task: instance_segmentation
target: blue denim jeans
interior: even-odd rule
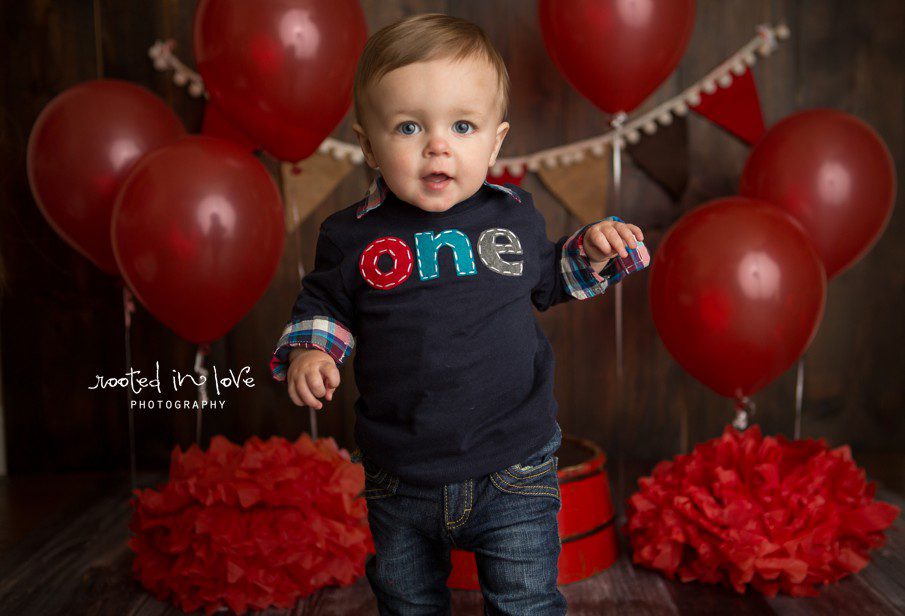
[[[492,615],[549,616],[566,614],[566,600],[557,587],[558,560],[561,549],[557,518],[561,505],[556,452],[560,446],[563,434],[556,423],[556,433],[544,446],[521,463],[480,477],[436,487],[411,485],[379,468],[365,456],[360,458],[365,470],[365,496],[368,506],[368,519],[376,550],[366,564],[366,575],[377,599],[380,615],[447,615],[451,613],[451,593],[446,584],[451,570],[450,551],[453,546],[474,552],[484,604],[484,613]]]

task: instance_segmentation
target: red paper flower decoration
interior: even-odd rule
[[[241,447],[220,436],[213,437],[207,453],[193,445],[183,454],[177,446],[171,456],[170,480],[157,489],[134,490],[130,546],[135,554],[133,572],[142,585],[159,599],[170,600],[188,613],[202,608],[208,615],[225,606],[237,613],[274,606],[287,609],[317,589],[329,585],[347,586],[364,573],[364,560],[375,549],[367,524],[366,502],[359,496],[364,486],[363,470],[331,437],[313,441],[304,433],[294,444],[276,436],[264,442],[254,436]]]
[[[696,446],[693,452],[656,465],[651,476],[639,480],[640,490],[629,498],[625,531],[633,548],[633,562],[662,571],[668,578],[726,584],[742,594],[748,585],[771,597],[780,591],[793,596],[817,595],[816,585],[835,581],[868,565],[868,551],[883,544],[885,531],[899,514],[899,508],[874,500],[875,484],[866,482],[864,471],[855,466],[848,445],[830,450],[824,441],[763,437],[757,425],[742,434],[728,426],[721,437]]]

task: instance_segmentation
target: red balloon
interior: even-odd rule
[[[278,159],[295,162],[311,155],[342,119],[350,105],[353,80],[357,62],[366,38],[366,22],[357,0],[254,0],[201,0],[197,6],[194,23],[194,45],[197,64],[211,98],[236,127]]]
[[[874,130],[858,118],[837,110],[817,109],[798,113],[781,120],[768,131],[752,150],[743,171],[740,186],[740,194],[765,200],[782,208],[796,218],[807,230],[825,266],[828,278],[833,278],[863,256],[878,239],[891,217],[896,191],[895,169],[889,150]]]
[[[822,264],[805,231],[792,218],[771,204],[746,198],[732,197],[712,201],[683,216],[667,233],[654,256],[650,278],[650,301],[654,323],[666,347],[688,373],[721,395],[738,399],[755,393],[782,373],[800,357],[815,335],[824,310],[826,279]]]
[[[137,160],[144,154],[174,141],[185,134],[182,124],[164,102],[146,89],[127,82],[115,80],[93,80],[71,87],[53,99],[40,113],[30,135],[26,155],[28,179],[39,209],[58,234],[102,270],[110,274],[119,274],[110,242],[110,221],[115,198],[122,182]]]
[[[258,160],[230,141],[202,136],[188,136],[141,159],[126,180],[116,202],[112,225],[113,248],[122,274],[139,299],[154,316],[185,339],[197,343],[211,342],[223,336],[247,313],[265,291],[276,270],[284,244],[284,221],[280,194],[272,178]]]
[[[630,112],[653,92],[673,71],[681,59],[693,31],[695,14],[695,0],[540,0],[538,8],[542,36],[549,54],[560,71],[577,90],[606,113]]]

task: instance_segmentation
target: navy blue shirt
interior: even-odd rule
[[[320,227],[314,269],[307,274],[271,363],[273,377],[283,380],[292,347],[319,348],[342,365],[355,349],[354,372],[360,396],[355,404],[355,440],[366,457],[404,481],[433,487],[480,476],[523,461],[553,436],[558,405],[553,396],[554,354],[533,312],[564,302],[599,295],[629,272],[612,261],[599,274],[592,269],[580,243],[585,227],[552,243],[547,237],[545,222],[528,192],[511,184],[505,187],[485,183],[475,194],[443,212],[427,212],[397,198],[378,175],[367,198],[328,217]]]

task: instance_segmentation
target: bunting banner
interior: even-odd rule
[[[750,69],[757,61],[757,56],[768,57],[778,46],[778,41],[789,39],[789,29],[783,24],[773,27],[765,24],[757,26],[757,35],[708,74],[670,99],[635,117],[621,119],[617,127],[602,135],[520,156],[499,158],[488,175],[489,182],[520,184],[527,171],[537,174],[544,185],[580,220],[597,220],[603,213],[606,192],[596,192],[609,184],[606,155],[615,141],[624,147],[639,168],[647,174],[675,200],[680,198],[688,182],[687,125],[685,117],[690,110],[708,119],[748,144],[754,144],[764,132],[764,122],[756,84]],[[287,205],[287,230],[291,231],[328,195],[353,167],[365,163],[359,145],[328,138],[318,147],[318,154],[295,165],[284,163],[282,169]],[[158,70],[171,70],[174,84],[187,87],[190,96],[207,97],[202,78],[173,55],[174,41],[156,41],[148,52]],[[210,133],[228,137],[229,129],[222,126],[214,108],[205,122]],[[239,138],[244,148],[253,145]],[[581,186],[595,186],[586,191]]]

